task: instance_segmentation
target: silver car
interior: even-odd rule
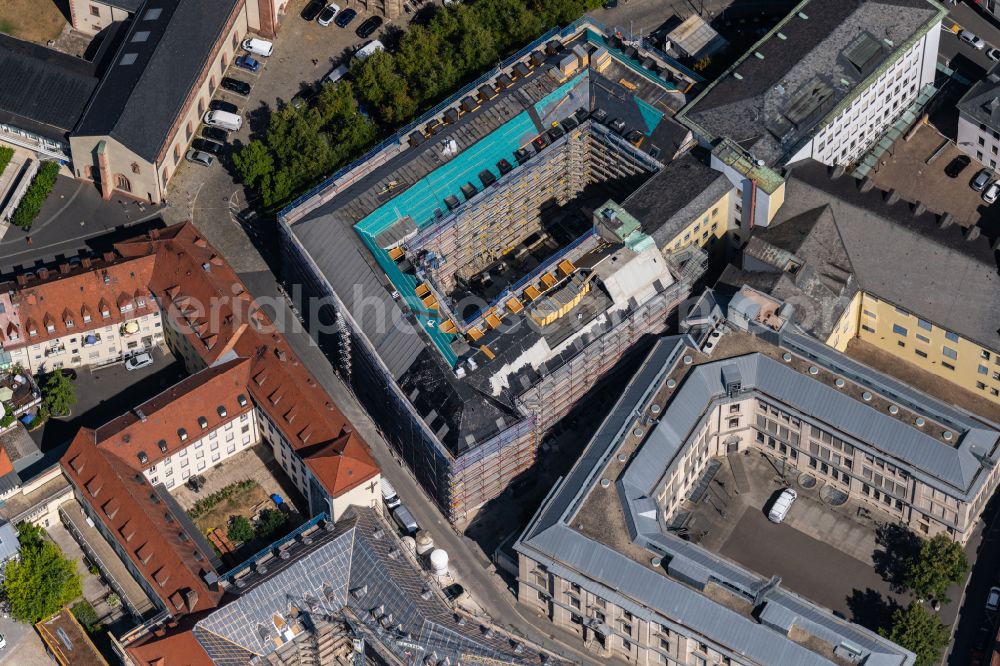
[[[212,165],[214,161],[213,156],[206,152],[193,149],[187,150],[186,157],[187,161],[207,167]]]

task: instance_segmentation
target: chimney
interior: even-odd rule
[[[49,272],[48,268],[43,268],[38,269],[38,275],[40,279],[44,280],[48,278]]]
[[[68,263],[61,263],[63,264],[59,264],[58,269],[61,274],[68,274],[70,271],[70,267]]]
[[[192,589],[187,589],[184,594],[185,599],[185,603],[189,612],[192,612],[196,606],[198,602],[198,592]]]
[[[89,257],[83,257],[81,260],[81,265],[86,269],[90,269],[92,265],[92,259]]]
[[[20,274],[16,276],[16,281],[19,286],[26,286],[28,279],[25,275],[21,274]]]
[[[115,257],[114,253],[109,251],[108,252],[104,252],[102,256],[103,256],[104,261],[109,262],[109,263],[114,261]]]

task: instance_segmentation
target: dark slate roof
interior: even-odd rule
[[[131,13],[135,13],[143,3],[144,0],[102,0],[102,2],[116,8],[122,9]]]
[[[68,132],[75,126],[98,83],[94,66],[86,61],[0,33],[0,89],[4,90],[0,98],[0,122],[8,123],[51,139],[64,141]]]
[[[961,99],[957,105],[961,113],[970,118],[973,122],[985,124],[992,129],[1000,130],[1000,63],[993,66],[986,76],[971,87]]]
[[[805,211],[779,224],[757,229],[743,250],[742,267],[728,266],[719,281],[719,290],[734,294],[745,284],[763,292],[768,293],[793,306],[795,323],[818,339],[827,340],[858,289],[849,255],[840,237],[836,222],[829,206],[825,205]]]
[[[992,350],[1000,350],[1000,328],[996,314],[1000,309],[1000,276],[997,257],[986,236],[971,236],[957,224],[941,228],[937,216],[930,213],[914,215],[910,204],[902,201],[889,205],[880,189],[861,192],[858,181],[849,177],[831,178],[825,166],[809,160],[791,169],[786,188],[785,203],[773,221],[774,229],[763,233],[763,237],[781,238],[797,233],[795,228],[810,220],[804,213],[826,207],[837,233],[823,232],[824,241],[816,243],[803,253],[806,263],[836,251],[828,246],[841,242],[859,288],[939,326],[955,332]]]
[[[667,165],[627,198],[622,204],[623,208],[641,223],[643,232],[653,237],[659,247],[663,247],[682,229],[692,223],[694,219],[732,188],[724,174],[709,167],[701,156],[693,152],[689,152]]]
[[[214,47],[239,0],[149,0],[134,17],[120,48],[106,73],[74,134],[84,136],[109,135],[144,159],[154,162],[171,135],[171,130]]]
[[[939,20],[945,11],[930,0],[838,0],[834,2],[814,0],[800,3],[769,33],[687,107],[680,115],[711,138],[728,137],[742,144],[754,144],[754,155],[773,165],[856,89],[859,84],[908,46],[909,41],[925,32],[932,20]],[[826,92],[825,101],[814,108],[804,102],[817,86]]]

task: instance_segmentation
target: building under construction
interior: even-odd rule
[[[670,254],[653,236],[658,220],[637,220],[618,204],[661,171],[680,146],[684,132],[671,118],[698,77],[667,58],[606,39],[592,23],[579,23],[540,40],[293,204],[280,215],[287,278],[324,303],[302,303],[308,325],[390,441],[453,522],[462,523],[534,463],[540,440],[644,335],[660,332],[701,273],[704,258],[696,248]]]

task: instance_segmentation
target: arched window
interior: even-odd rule
[[[116,189],[126,192],[131,192],[131,186],[130,182],[127,177],[121,174],[117,174],[115,177],[115,185]]]

